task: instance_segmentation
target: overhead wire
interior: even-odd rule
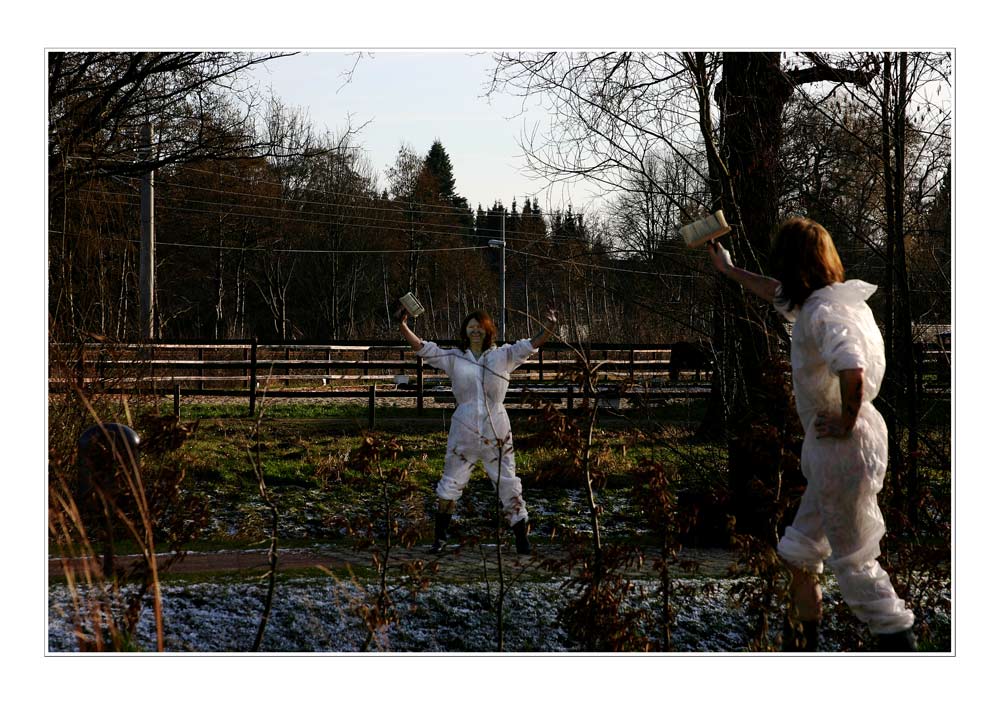
[[[337,223],[324,220],[315,220],[258,214],[240,214],[253,218],[260,218],[285,222],[304,223],[326,225],[336,225]],[[198,208],[187,208],[180,206],[159,205],[159,210],[187,212],[210,215],[219,215],[217,211]],[[374,229],[382,231],[387,230],[402,232],[412,232],[407,228],[395,228],[390,226],[378,225],[354,224],[353,227],[359,228]],[[423,229],[417,234],[429,236],[454,237],[456,233],[445,233],[432,230]],[[490,245],[477,245],[446,248],[440,248],[435,251],[443,251],[451,249],[486,249]],[[111,203],[121,204],[116,201],[105,201]]]
[[[471,207],[465,208],[458,206],[451,206],[422,203],[396,199],[392,202],[404,205],[413,210],[432,214],[436,211],[443,211],[459,214],[476,213]],[[235,174],[218,172],[200,169],[186,165],[173,165],[173,168],[216,176],[246,181],[253,181],[254,183],[281,187],[286,186],[280,182],[260,180]],[[306,186],[302,186],[301,190],[327,195],[357,197],[359,194]],[[557,215],[565,215],[567,211],[539,211],[538,214],[553,217]],[[573,215],[586,215],[585,210]]]
[[[439,252],[446,251],[487,249],[489,246],[473,246],[442,248],[419,248],[372,250],[344,250],[293,248],[281,248],[254,246],[243,246],[190,243],[182,243],[157,240],[156,246],[170,246],[182,248],[208,249],[234,251],[279,253],[302,254],[398,254],[416,252]],[[103,236],[102,239],[120,242],[139,244],[141,239],[111,236]]]
[[[599,270],[664,277],[691,279],[696,278],[692,275],[664,273],[620,268],[568,260],[532,253],[517,250],[507,249],[515,254],[520,254],[535,258],[556,262],[565,267],[571,266],[579,266]]]
[[[548,233],[544,235],[534,232],[479,227],[473,232],[469,232],[469,226],[459,224],[435,223],[433,231],[424,230],[422,234],[449,235],[439,229],[453,229],[458,234],[481,238],[504,235],[507,241],[535,244],[544,243],[581,243],[580,238],[570,235]],[[291,222],[298,222],[316,224],[347,224],[336,221],[322,221],[291,217],[282,208],[271,206],[262,206],[247,204],[237,204],[185,199],[192,203],[199,203],[216,207],[227,205],[242,208],[278,211],[283,213],[282,219]],[[281,196],[271,196],[168,181],[170,186],[252,198],[260,198],[277,199]],[[457,214],[470,215],[474,212],[469,209],[394,201],[392,202],[405,205],[409,213],[434,216],[443,214],[421,209],[427,207],[451,210]],[[283,186],[278,182],[268,182],[232,174],[224,174],[182,165],[175,165],[177,168],[217,176],[223,176],[270,185]],[[531,212],[530,216],[522,212],[518,213],[515,209],[508,212],[505,207],[502,217],[521,219],[546,215],[564,217],[569,216],[569,211],[545,212]],[[353,203],[348,206],[353,210],[362,210],[400,214],[399,208],[381,208],[376,206]],[[358,198],[358,194],[304,187],[304,190],[353,198]],[[380,220],[376,217],[351,214],[351,227],[366,227],[355,222],[359,220]],[[295,199],[294,204],[334,205],[327,202]],[[405,221],[400,222],[407,227],[394,229],[408,232],[412,229],[412,224]],[[679,243],[669,243],[664,243],[668,249],[682,249]],[[500,217],[498,213],[485,211],[486,218]],[[180,196],[162,195],[160,197],[180,200]],[[331,217],[349,217],[332,214],[316,214]],[[606,250],[610,252],[628,252],[627,248],[620,250]],[[136,194],[122,194],[123,197],[137,197]],[[137,181],[142,177],[123,177]],[[384,226],[380,224],[380,228],[393,229],[391,226]],[[191,212],[204,212],[196,209],[187,209]],[[585,213],[574,213],[573,216],[583,216]],[[238,215],[250,216],[254,214],[242,213]],[[477,211],[477,217],[485,212]]]
[[[441,223],[434,223],[435,234],[440,232],[441,228],[454,230],[458,234],[480,238],[504,235],[506,240],[533,244],[543,243],[580,243],[581,239],[573,235],[531,232],[517,229],[506,229],[483,227],[476,228],[474,232],[470,232],[468,225]],[[179,196],[160,193],[158,197],[206,205],[218,208],[222,206],[280,212],[288,222],[303,222],[315,224],[321,222],[313,219],[296,218],[282,207],[190,199],[183,199]],[[173,186],[252,198],[278,198],[280,197],[168,182]],[[367,220],[379,222],[381,227],[392,227],[382,225],[385,221],[376,217],[353,214],[322,214],[316,213],[320,217],[350,219],[350,225],[358,227],[357,220]],[[382,208],[353,203],[348,206],[351,210],[364,210],[400,214],[399,208]],[[294,200],[295,204],[314,204],[328,206],[333,205],[322,201],[310,201]],[[513,212],[509,214],[505,211],[505,218],[525,219],[529,216]],[[683,249],[679,241],[675,243],[666,242],[661,245],[669,249]],[[408,221],[396,221],[388,220],[390,224],[395,222],[407,226],[404,230],[410,230],[413,224]],[[114,194],[126,198],[138,198],[138,194]],[[106,192],[83,190],[81,192],[105,195]],[[329,224],[349,224],[346,222],[331,220]],[[489,213],[487,217],[496,218],[499,214]],[[605,251],[628,252],[628,249]],[[237,213],[251,217],[252,213]],[[636,252],[643,252],[646,250],[630,250]],[[125,177],[133,180],[140,177]],[[418,210],[409,212],[422,213]]]
[[[535,244],[546,243],[557,244],[580,243],[582,239],[569,235],[543,235],[517,230],[502,230],[494,228],[479,228],[473,233],[465,226],[434,223],[431,229],[420,223],[415,224],[404,220],[383,220],[376,217],[342,214],[315,214],[321,218],[302,218],[303,213],[293,213],[281,208],[189,199],[176,196],[159,194],[159,198],[209,206],[213,208],[185,208],[181,206],[157,205],[163,209],[217,215],[236,215],[253,218],[259,217],[286,222],[326,225],[347,225],[351,227],[408,232],[413,232],[416,224],[421,234],[441,236],[463,236],[483,239],[507,233],[507,241]],[[114,193],[83,189],[79,192],[107,197],[102,199],[89,199],[98,202],[122,205],[135,205],[141,197],[137,194],[127,193]],[[256,210],[277,211],[283,215],[275,216],[258,213],[229,211],[222,213],[217,210],[223,206]],[[375,226],[355,222],[359,220],[376,221]],[[439,228],[455,228],[453,232],[444,232]],[[132,199],[124,203],[117,199]],[[535,236],[519,238],[516,235]],[[394,223],[406,227],[393,227]],[[87,200],[69,197],[73,200]]]
[[[253,251],[279,253],[312,254],[398,254],[414,252],[441,252],[492,249],[489,245],[456,246],[437,248],[406,248],[375,250],[336,249],[318,248],[286,248],[251,246],[245,246],[157,241],[157,245],[203,249]],[[514,248],[507,248],[508,252],[514,255],[522,255],[538,259],[555,262],[565,269],[571,266],[579,266],[597,270],[662,277],[692,279],[693,275],[676,274],[629,269],[574,261],[568,261],[564,258],[553,257]],[[139,243],[137,239],[112,237],[107,239],[117,241]],[[180,207],[162,206],[167,209],[200,212],[206,212],[199,209],[187,209]],[[431,234],[446,235],[442,233],[427,233]]]

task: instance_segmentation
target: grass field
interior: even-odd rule
[[[436,483],[442,471],[451,406],[438,404],[419,415],[411,408],[379,408],[378,422],[386,427],[367,433],[367,406],[269,400],[259,418],[250,418],[243,403],[186,403],[180,422],[194,429],[178,449],[143,459],[151,480],[167,471],[180,472],[179,494],[162,515],[163,527],[156,529],[157,550],[166,551],[178,526],[195,523],[201,527],[183,542],[183,549],[197,553],[259,551],[268,547],[274,517],[281,551],[352,545],[378,547],[390,533],[396,545],[413,545],[426,563],[422,545],[431,542]],[[590,471],[603,541],[613,551],[632,546],[657,555],[665,538],[643,506],[642,468],[661,467],[670,471],[669,489],[679,511],[695,507],[695,523],[670,539],[674,547],[732,549],[726,508],[712,499],[724,493],[727,482],[727,445],[696,436],[705,402],[696,400],[668,404],[645,413],[601,411],[590,451]],[[533,525],[532,542],[546,556],[574,550],[592,538],[592,523],[573,433],[553,434],[553,417],[540,418],[537,411],[519,410],[511,413],[519,478]],[[727,592],[765,594],[775,586],[754,568],[756,557],[747,555],[742,581],[720,590],[719,575],[679,584],[677,624],[691,630],[672,647],[682,650],[738,650],[751,647],[755,610],[777,610],[773,599],[756,607],[741,596],[734,623]],[[890,540],[892,571],[902,572],[922,607],[926,640],[936,649],[950,649],[950,582],[942,578],[941,561],[950,562],[946,534]],[[388,648],[490,650],[489,638],[455,627],[447,642],[426,641],[428,624],[466,619],[441,608],[439,604],[455,604],[457,587],[465,599],[483,588],[480,580],[432,579],[429,593],[413,605],[425,614],[414,623],[400,620]],[[362,563],[328,572],[307,569],[281,573],[279,619],[293,626],[295,610],[327,610],[316,602],[325,582],[351,584],[358,594],[372,596],[381,574],[362,551]],[[202,631],[187,610],[211,603],[218,614],[232,613],[242,577],[207,574],[163,577],[166,594],[175,597],[173,619],[192,634]],[[454,526],[459,534],[488,547],[495,527],[495,494],[484,472],[478,469],[457,506]],[[345,606],[302,642],[281,631],[272,635],[270,649],[338,650],[335,633],[348,629],[338,649],[358,649],[360,629]],[[567,592],[543,576],[519,581],[519,601],[532,603],[533,612],[565,609]],[[555,612],[544,613],[558,637],[540,642],[513,616],[513,649],[574,650],[582,645],[566,635]],[[925,486],[940,499],[950,497],[950,476],[945,459],[926,451],[921,473]],[[948,408],[938,402],[927,407],[924,445],[948,449]],[[854,650],[862,642],[857,624],[837,602],[841,625],[826,644],[826,650]],[[721,641],[700,635],[696,612],[731,630]],[[231,649],[206,633],[193,642],[177,641],[174,648]],[[639,582],[641,610],[655,612],[657,587]],[[53,577],[52,609],[65,610],[64,581]],[[49,476],[73,477],[73,467],[54,454]],[[115,554],[138,554],[143,548],[118,533]],[[72,648],[61,625],[49,634],[54,649]],[[711,605],[683,600],[704,590],[712,592]],[[930,562],[910,549],[935,546]],[[489,625],[476,613],[476,633],[489,634]],[[381,448],[376,462],[365,461],[365,449]],[[59,556],[66,544],[53,540],[49,557]],[[274,513],[259,491],[262,476]],[[950,515],[936,517],[947,533]],[[185,602],[191,594],[202,594],[193,606]],[[132,408],[131,414],[141,425],[142,411]],[[147,642],[150,628],[147,615],[143,619]],[[300,598],[310,604],[293,607]]]

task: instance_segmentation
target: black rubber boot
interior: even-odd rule
[[[511,526],[515,538],[516,552],[520,555],[530,555],[531,551],[530,543],[528,539],[528,525],[526,519],[522,519]]]
[[[875,635],[875,646],[874,650],[880,652],[917,652],[917,646],[916,639],[911,628],[902,631],[888,634],[879,634]]]
[[[816,652],[818,648],[819,620],[810,620],[794,621],[786,615],[783,626],[782,635],[782,652]]]
[[[437,512],[435,516],[435,521],[434,542],[430,550],[431,554],[439,554],[444,549],[449,527],[451,520],[451,513],[441,512]]]

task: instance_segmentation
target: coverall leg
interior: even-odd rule
[[[453,501],[460,498],[470,478],[473,467],[477,461],[482,461],[485,470],[495,490],[499,475],[499,494],[508,522],[512,525],[528,516],[522,497],[522,487],[520,479],[516,477],[513,448],[510,442],[506,443],[502,456],[498,458],[497,441],[481,438],[480,443],[472,446],[464,444],[448,444],[443,475],[437,484],[436,493],[439,498]]]
[[[817,439],[811,423],[802,449],[802,470],[809,483],[794,521],[786,530],[778,546],[778,553],[791,564],[817,574],[823,571],[823,561],[827,559],[836,577],[845,601],[859,619],[866,623],[873,634],[895,633],[912,627],[914,615],[897,596],[889,578],[876,559],[880,552],[879,543],[885,532],[885,524],[877,502],[877,493],[881,489],[886,467],[885,446],[877,440],[885,434],[884,420],[870,405],[864,404],[850,439]]]

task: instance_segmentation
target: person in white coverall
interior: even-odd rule
[[[408,328],[406,311],[399,311],[401,333],[414,350],[430,365],[445,372],[450,378],[457,406],[451,420],[443,475],[437,485],[436,493],[439,499],[432,552],[438,553],[443,549],[454,506],[468,482],[475,462],[481,461],[494,486],[499,482],[499,497],[514,534],[517,553],[529,554],[527,511],[522,497],[521,482],[515,473],[515,463],[509,418],[503,404],[510,380],[510,373],[522,364],[547,341],[556,322],[555,312],[550,311],[544,329],[534,337],[498,347],[494,343],[497,332],[490,315],[477,310],[466,317],[460,328],[460,344],[458,348],[443,349],[433,342],[422,340]]]
[[[794,399],[805,434],[800,463],[808,485],[792,524],[786,528],[776,550],[792,569],[792,608],[785,624],[785,650],[816,650],[822,607],[819,577],[827,560],[835,575],[846,603],[868,627],[879,651],[914,651],[913,614],[897,596],[889,578],[876,559],[886,527],[875,496],[882,487],[887,463],[888,443],[885,421],[872,404],[878,393],[885,369],[884,342],[866,301],[877,287],[859,280],[844,281],[844,270],[829,233],[819,224],[806,218],[793,218],[780,225],[772,245],[771,264],[777,280],[735,267],[728,252],[717,242],[708,245],[713,264],[723,274],[769,302],[793,324],[791,339],[791,359]]]

